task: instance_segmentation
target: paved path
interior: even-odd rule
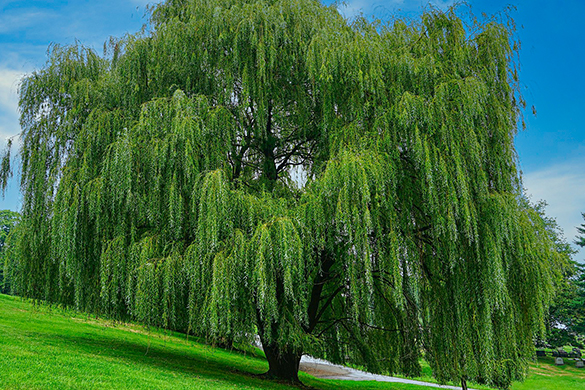
[[[364,381],[370,380],[384,382],[393,382],[411,384],[436,388],[447,389],[461,390],[461,387],[450,386],[394,377],[369,373],[348,367],[333,364],[327,361],[303,355],[300,364],[300,370],[305,372],[318,378],[343,380]],[[470,388],[469,390],[475,390]]]

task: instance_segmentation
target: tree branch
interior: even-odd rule
[[[319,312],[316,317],[316,321],[317,321],[321,318],[325,311],[331,304],[333,300],[346,286],[344,285],[340,285],[328,298],[324,305],[322,306],[320,311]]]

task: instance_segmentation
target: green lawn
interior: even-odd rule
[[[0,295],[0,389],[225,389],[284,389],[288,386],[252,377],[252,373],[261,373],[267,371],[267,365],[263,358],[215,348],[187,339],[184,335],[159,331],[148,332],[138,325],[115,325],[110,321],[101,320],[71,311],[32,305],[16,297]],[[559,389],[564,390],[585,389],[585,371],[569,366],[555,367],[548,358],[531,367],[531,375],[525,383],[514,385],[513,390],[538,389]],[[392,389],[425,390],[429,387],[371,382],[358,382],[319,380],[301,372],[302,382],[317,389]]]
[[[111,321],[96,320],[84,314],[42,306],[35,307],[19,298],[0,295],[0,389],[218,389],[284,389],[288,386],[252,377],[251,373],[261,373],[267,371],[267,363],[261,358],[212,347],[187,339],[184,335],[159,331],[148,332],[136,325],[113,325]],[[372,382],[320,381],[301,372],[301,380],[306,384],[319,389],[404,389],[415,390],[426,389],[419,386],[387,384]]]
[[[511,390],[585,390],[585,368],[576,369],[574,361],[564,358],[565,366],[554,366],[554,358],[550,357],[541,357],[536,364],[531,364],[529,377],[524,382],[520,383],[514,383]]]

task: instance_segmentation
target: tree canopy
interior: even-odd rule
[[[420,373],[419,357],[424,354],[438,380],[473,380],[504,388],[525,373],[526,359],[533,355],[533,337],[544,329],[543,321],[554,285],[556,251],[539,214],[523,203],[514,142],[522,107],[514,58],[518,49],[510,18],[462,19],[453,8],[446,13],[431,9],[415,23],[397,19],[389,24],[359,18],[345,20],[336,9],[312,0],[169,0],[152,8],[149,30],[107,42],[103,56],[78,43],[72,46],[51,45],[46,65],[23,79],[20,89],[22,221],[18,244],[18,272],[12,282],[20,294],[110,316],[203,335],[213,340],[241,341],[260,336],[270,367],[268,376],[295,381],[302,352],[337,362],[359,364],[374,372]],[[10,153],[4,156],[0,178],[5,185],[10,168]]]

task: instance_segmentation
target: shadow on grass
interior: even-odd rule
[[[40,340],[45,344],[54,346],[77,355],[85,355],[91,358],[106,358],[135,365],[137,364],[165,372],[191,375],[195,381],[197,377],[228,382],[234,384],[251,386],[268,389],[283,384],[278,382],[260,378],[261,373],[267,370],[267,363],[261,358],[243,355],[205,345],[176,344],[177,340],[167,341],[156,336],[150,336],[152,340],[140,340],[132,341],[120,339],[118,335],[107,335],[98,333],[87,335],[48,334],[46,333],[32,332],[27,335]],[[244,360],[253,361],[253,365],[245,364]],[[160,343],[167,344],[161,347]],[[185,349],[177,351],[172,349]]]
[[[155,331],[151,335],[122,326],[101,324],[99,320],[87,322],[80,320],[79,312],[70,313],[43,307],[28,307],[26,302],[1,295],[0,300],[1,308],[4,314],[11,314],[1,322],[7,324],[9,333],[25,345],[25,350],[35,349],[36,359],[40,361],[46,361],[64,368],[63,374],[68,376],[69,366],[72,372],[96,363],[104,372],[111,371],[108,365],[119,364],[134,368],[128,374],[134,376],[140,381],[149,382],[149,375],[159,380],[163,377],[174,376],[181,376],[183,380],[193,380],[202,379],[221,382],[237,387],[246,386],[265,389],[290,388],[292,384],[266,379],[261,376],[269,369],[266,360],[254,351],[242,351],[217,348],[201,342],[196,338],[185,340],[185,335],[174,332],[163,335]],[[78,359],[79,367],[70,361],[70,357]],[[55,371],[56,376],[62,372]],[[303,385],[302,388],[311,388]]]

